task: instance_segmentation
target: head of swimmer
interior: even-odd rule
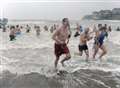
[[[10,29],[11,30],[15,29],[15,26],[11,26]]]
[[[69,22],[68,18],[64,18],[62,19],[62,23],[65,27],[69,26]]]
[[[19,28],[19,25],[16,25],[16,28]]]
[[[102,26],[102,24],[98,24],[98,28],[99,30]]]
[[[88,34],[90,30],[89,28],[85,28],[84,32],[86,33],[84,34]]]

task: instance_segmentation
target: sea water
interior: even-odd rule
[[[120,23],[120,21],[108,21],[104,20],[106,21],[82,21],[78,22],[84,27],[82,28],[91,27],[95,24],[99,23],[111,25],[113,30],[105,41],[105,44],[108,51],[107,55],[103,57],[103,61],[102,62],[96,61],[92,61],[92,57],[93,49],[92,51],[93,44],[93,40],[89,41],[88,43],[90,55],[90,62],[88,63],[85,62],[85,54],[81,57],[74,54],[76,52],[78,52],[79,37],[75,38],[73,37],[75,32],[76,31],[72,30],[72,36],[69,42],[68,46],[70,50],[72,58],[64,64],[66,64],[65,70],[67,72],[62,75],[58,75],[54,74],[53,69],[54,71],[54,62],[55,58],[54,53],[54,41],[51,39],[52,35],[51,33],[45,31],[41,28],[42,32],[41,32],[39,37],[36,37],[35,30],[34,30],[32,25],[37,24],[42,26],[46,24],[47,24],[51,25],[55,23],[41,22],[35,22],[19,23],[25,26],[26,24],[30,24],[32,28],[30,33],[28,34],[25,33],[25,28],[22,29],[22,33],[18,37],[17,36],[15,41],[9,41],[9,30],[7,30],[4,34],[1,29],[0,32],[0,84],[1,88],[120,88],[120,32],[115,31],[115,30]],[[77,22],[73,22],[70,26],[74,28]],[[17,24],[20,22],[12,22],[8,24]],[[61,68],[61,64],[58,64],[58,68]],[[63,56],[59,59],[61,59],[65,56]],[[98,54],[102,52],[100,51]]]

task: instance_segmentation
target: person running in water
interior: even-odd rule
[[[2,29],[3,27],[3,32],[6,32],[6,26],[4,24],[3,26]]]
[[[74,36],[75,37],[79,36],[83,31],[83,30],[82,26],[77,23],[77,29],[76,27],[77,30]]]
[[[78,46],[79,51],[79,55],[82,56],[83,52],[84,51],[86,55],[86,61],[88,61],[89,55],[88,47],[87,42],[93,38],[91,37],[90,36],[90,32],[89,34],[90,29],[88,28],[86,28],[82,34],[80,36],[80,42]]]
[[[16,33],[15,28],[16,27],[12,26],[10,28],[10,35],[9,33],[10,41],[16,40],[15,39]]]
[[[53,30],[54,32],[57,28],[56,24],[54,24],[53,26]]]
[[[70,36],[70,31],[69,27],[70,29],[69,22],[68,18],[64,18],[62,21],[62,26],[56,30],[55,31],[52,37],[52,38],[55,42],[55,47],[54,45],[55,50],[55,54],[56,58],[54,65],[55,65],[55,68],[57,68],[57,65],[61,55],[63,54],[67,55],[65,57],[61,62],[62,66],[64,66],[64,62],[70,59],[71,57],[70,52],[67,46],[68,41]]]
[[[51,25],[50,32],[53,33],[54,29],[53,25],[52,27]]]
[[[16,35],[20,35],[21,33],[21,31],[19,25],[16,25]]]
[[[48,31],[48,26],[46,24],[44,27],[45,32],[46,31]]]
[[[94,44],[94,48],[93,59],[95,59],[96,55],[97,54],[99,49],[103,50],[102,51],[101,55],[99,57],[100,60],[107,52],[106,48],[104,44],[104,40],[107,35],[106,34],[106,28],[105,27],[101,27],[101,29],[100,27],[98,31],[96,31],[95,41]]]
[[[120,27],[118,26],[116,30],[116,31],[120,31]]]
[[[109,32],[113,31],[112,30],[111,26],[109,26],[108,29]]]
[[[31,29],[31,28],[27,23],[26,29],[26,33],[29,33]]]
[[[77,22],[77,24],[76,33],[75,31],[74,37],[76,37],[80,35],[80,26]]]
[[[40,26],[37,26],[35,27],[36,31],[36,36],[40,36],[40,31],[41,33]]]

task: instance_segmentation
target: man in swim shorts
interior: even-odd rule
[[[64,18],[62,21],[62,23],[61,27],[56,30],[55,31],[53,34],[52,38],[55,42],[54,49],[55,47],[55,53],[56,59],[54,63],[56,69],[57,67],[57,65],[61,55],[65,54],[65,58],[62,60],[61,61],[62,66],[64,66],[64,62],[70,59],[71,57],[70,52],[67,46],[68,41],[69,39],[70,31],[69,26],[69,22],[68,18]]]
[[[78,47],[79,49],[79,55],[82,56],[83,52],[84,51],[86,55],[86,61],[88,61],[89,55],[88,46],[87,45],[87,41],[91,40],[92,38],[91,36],[90,38],[89,31],[91,29],[87,28],[86,28],[84,32],[80,35],[80,42]]]

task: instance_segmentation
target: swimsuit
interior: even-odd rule
[[[88,50],[88,47],[85,43],[84,45],[79,45],[78,47],[80,52],[81,51],[82,52],[84,50]]]
[[[69,50],[66,44],[56,44],[56,42],[54,46],[55,50],[56,51],[54,51],[56,56],[58,57],[62,55],[63,54],[68,54],[69,52]]]
[[[102,46],[104,42],[104,39],[106,35],[106,32],[101,32],[101,34],[97,37],[95,37],[94,41],[95,40],[94,44],[96,44],[100,46]]]

